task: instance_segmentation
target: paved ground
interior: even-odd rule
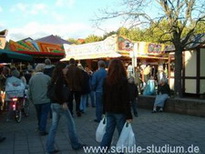
[[[158,150],[163,149],[171,151],[162,151],[161,153],[176,153],[177,148],[182,147],[186,150],[186,153],[194,153],[194,148],[197,152],[199,147],[200,151],[199,154],[205,154],[205,119],[200,117],[189,116],[170,113],[160,113],[152,114],[149,110],[139,109],[139,117],[134,118],[132,125],[137,139],[137,147],[139,151],[131,151],[127,153],[154,153],[152,150],[154,149],[156,153],[160,153]],[[37,126],[37,122],[34,109],[32,107],[30,112],[30,116],[26,118],[24,117],[21,123],[16,123],[15,121],[5,122],[5,113],[2,115],[0,115],[0,132],[2,135],[7,137],[5,141],[0,144],[0,154],[45,154],[45,146],[46,136],[41,137],[35,130]],[[74,117],[75,121],[80,140],[88,146],[96,146],[100,145],[95,141],[95,131],[97,127],[97,123],[93,122],[95,110],[94,108],[89,107],[84,115],[80,118]],[[57,134],[56,143],[56,147],[60,149],[62,154],[82,154],[87,153],[83,150],[77,151],[73,151],[70,146],[64,119],[61,119],[59,128]],[[113,141],[113,145],[115,145],[117,137],[117,133],[116,132]],[[86,152],[89,153],[98,153],[96,152]],[[50,125],[50,121],[49,120],[48,129]]]

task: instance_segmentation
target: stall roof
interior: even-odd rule
[[[72,45],[64,44],[64,46],[66,57],[60,60],[63,61],[67,61],[71,58],[73,58],[77,60],[94,59],[105,58],[112,58],[121,57],[130,58],[134,56],[134,55],[138,57],[138,58],[163,59],[168,59],[168,54],[165,54],[164,51],[165,45],[163,44],[159,44],[147,42],[132,42],[129,40],[120,36],[114,35],[107,37],[105,40],[97,42],[87,43],[88,44]]]
[[[37,42],[44,42],[53,44],[57,44],[61,45],[66,44],[71,44],[71,43],[57,36],[51,35],[38,39],[34,40]]]
[[[32,61],[33,59],[33,57],[28,55],[15,52],[9,50],[1,49],[0,50],[0,54],[1,56],[0,61],[3,62],[18,61]]]
[[[201,45],[205,44],[205,33],[203,33],[194,35],[191,37],[190,38],[189,42],[190,42],[185,48],[184,50],[188,50],[193,49]],[[175,49],[174,45],[170,45],[166,47],[166,51],[164,52],[171,52],[175,51]]]
[[[87,43],[88,44],[72,45],[64,44],[64,46],[66,57],[60,60],[63,61],[67,61],[71,58],[73,58],[77,60],[89,59],[108,58],[114,58],[123,56],[123,53],[120,52],[126,50],[126,54],[127,52],[129,57],[129,52],[127,51],[131,50],[129,47],[129,40],[123,38],[116,35],[114,35],[107,37],[105,40],[97,42]]]

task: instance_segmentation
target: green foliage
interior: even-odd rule
[[[205,33],[205,21],[198,23],[197,27],[196,25],[196,29],[195,33],[200,34],[201,33]]]
[[[73,44],[78,44],[78,41],[77,40],[73,38],[69,38],[67,41]]]
[[[94,35],[90,35],[86,38],[85,39],[85,43],[97,42],[102,40],[102,37]]]

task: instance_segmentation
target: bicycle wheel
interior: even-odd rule
[[[22,118],[22,114],[21,110],[16,110],[15,113],[15,119],[19,124],[21,122]]]

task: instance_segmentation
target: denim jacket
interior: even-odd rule
[[[104,80],[107,75],[107,71],[103,68],[101,68],[95,72],[92,77],[91,86],[93,91],[98,92],[103,92],[103,84]]]

